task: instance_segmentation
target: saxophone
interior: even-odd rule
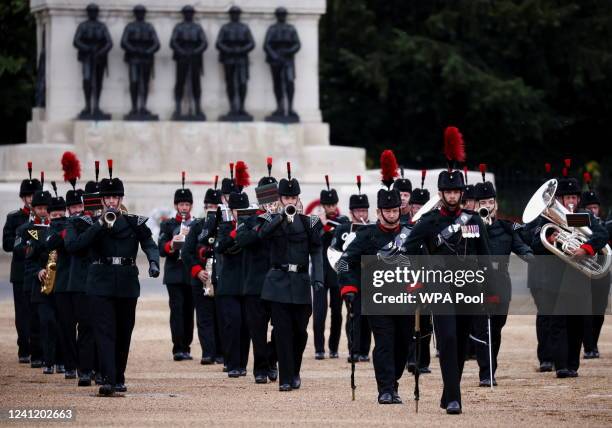
[[[57,268],[57,250],[52,250],[49,254],[46,266],[46,276],[41,286],[41,293],[48,295],[52,293],[54,289],[55,285]]]

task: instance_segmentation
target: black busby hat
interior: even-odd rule
[[[556,192],[556,196],[560,196],[573,195],[581,196],[581,187],[577,179],[573,177],[569,177],[568,175],[571,164],[571,159],[565,159],[564,162],[565,166],[562,170],[562,178],[558,179],[558,184]]]
[[[41,189],[41,185],[40,181],[36,179],[32,179],[32,161],[27,162],[27,167],[29,175],[29,179],[25,179],[21,181],[20,187],[19,196],[22,197],[29,195],[33,195],[36,191]]]
[[[187,202],[193,204],[193,197],[192,193],[190,189],[185,189],[185,171],[182,171],[181,177],[182,183],[182,187],[176,190],[174,194],[174,204],[177,204],[181,202]]]
[[[395,189],[391,189],[395,179],[398,175],[397,169],[398,167],[396,158],[392,150],[384,150],[381,155],[380,159],[381,167],[381,180],[386,189],[383,188],[378,191],[377,196],[377,208],[381,209],[396,208],[401,207],[401,199],[399,191]]]
[[[51,182],[55,197],[51,197],[50,201],[48,205],[48,212],[57,211],[65,211],[66,209],[66,203],[63,197],[58,196],[57,190],[57,186],[55,181]]]
[[[67,191],[66,196],[66,205],[69,206],[81,204],[83,203],[83,195],[84,193],[82,189],[72,189]]]
[[[321,190],[320,195],[320,204],[326,205],[330,205],[337,204],[339,200],[337,192],[335,189],[330,188],[329,180],[329,176],[325,174],[326,189]]]
[[[280,180],[278,187],[278,192],[280,196],[298,196],[301,192],[299,183],[297,179],[291,177],[291,169],[290,162],[287,162],[287,177]]]
[[[230,209],[244,209],[249,207],[249,199],[247,194],[243,192],[239,193],[230,193],[229,200],[228,204]]]
[[[268,176],[265,176],[260,179],[258,183],[258,187],[275,183],[277,183],[277,181],[275,177],[271,176],[272,162],[272,157],[267,157],[267,164]]]
[[[449,190],[464,190],[465,185],[463,174],[458,170],[454,170],[456,162],[465,162],[465,149],[462,135],[456,127],[450,126],[445,129],[444,136],[444,151],[448,166],[447,170],[440,172],[438,179],[438,188],[440,191]]]
[[[401,177],[396,179],[393,185],[393,189],[395,189],[401,192],[412,192],[412,185],[409,179],[405,178],[404,177],[404,168],[400,166],[400,173]]]
[[[40,182],[40,189],[35,192],[33,196],[31,205],[32,207],[39,206],[48,206],[51,200],[51,193],[44,190],[44,178],[45,176],[44,171],[41,171]]]
[[[421,175],[421,187],[413,190],[410,195],[409,204],[416,204],[423,205],[428,202],[430,198],[430,194],[428,190],[424,188],[424,183],[426,175],[426,170],[422,168]]]
[[[482,177],[482,183],[477,183],[474,188],[474,199],[479,200],[494,198],[496,197],[496,191],[494,186],[492,182],[485,180],[486,164],[480,164],[479,167]]]
[[[591,176],[589,172],[584,172],[583,177],[583,181],[587,184],[588,190],[582,193],[581,198],[581,206],[584,207],[594,204],[600,205],[601,203],[597,193],[594,192],[592,188],[592,181]]]
[[[212,188],[207,189],[206,194],[205,192],[204,203],[207,204],[217,204],[215,205],[221,204],[221,198],[222,194],[220,190],[218,188],[217,190],[218,180],[218,175],[216,175],[214,181],[214,187]]]
[[[356,179],[356,183],[358,188],[358,194],[354,194],[350,196],[349,203],[349,208],[350,210],[363,208],[368,209],[370,205],[369,206],[369,201],[367,195],[361,195],[361,176],[357,175]]]
[[[232,162],[233,163],[229,163],[230,173],[230,178],[223,178],[221,184],[221,193],[224,194],[229,194],[236,191],[236,188],[234,178],[234,163]]]
[[[124,197],[124,189],[123,182],[118,178],[112,178],[113,163],[113,159],[109,159],[107,162],[109,173],[109,178],[105,178],[100,181],[100,196],[115,196]]]

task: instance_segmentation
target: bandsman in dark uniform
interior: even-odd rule
[[[217,284],[216,277],[216,260],[214,256],[214,244],[216,237],[217,223],[216,216],[217,210],[222,202],[221,190],[217,189],[218,176],[215,176],[214,187],[207,189],[204,199],[204,217],[196,220],[192,223],[181,252],[181,256],[190,276],[190,282],[196,314],[198,336],[202,350],[201,365],[223,364],[221,341],[219,330],[219,319],[215,305],[214,290]],[[205,287],[207,283],[211,283],[211,289]]]
[[[3,239],[2,243],[4,251],[12,253],[10,275],[10,281],[12,285],[15,316],[15,326],[17,331],[18,361],[23,364],[34,363],[40,367],[40,345],[36,343],[30,344],[32,340],[30,333],[32,327],[30,322],[32,315],[29,293],[24,291],[24,259],[21,254],[13,252],[18,228],[22,225],[29,222],[32,215],[32,208],[31,204],[34,193],[40,189],[40,181],[32,178],[32,162],[28,162],[29,179],[23,179],[20,185],[19,195],[24,207],[8,213],[3,229]],[[38,325],[33,329],[38,332]]]
[[[491,378],[493,378],[493,385],[497,385],[495,374],[497,366],[497,360],[501,343],[501,332],[506,322],[511,296],[512,285],[508,270],[510,253],[514,253],[526,262],[533,261],[534,257],[532,250],[522,239],[518,231],[521,226],[506,220],[497,218],[497,208],[496,191],[492,182],[485,180],[486,165],[481,164],[481,171],[484,182],[476,184],[474,194],[479,212],[486,226],[489,239],[489,246],[492,257],[494,281],[492,289],[492,295],[498,298],[494,314],[488,314],[490,319],[493,373],[490,372],[488,341],[489,337],[487,316],[478,316],[474,326],[475,336],[481,340],[476,347],[476,351],[479,368],[479,385],[483,387],[490,387]],[[488,344],[483,346],[482,341]]]
[[[270,269],[270,253],[269,242],[261,239],[258,234],[259,225],[258,216],[274,209],[276,202],[260,202],[260,207],[255,214],[245,217],[239,217],[235,241],[238,246],[242,248],[244,261],[243,268],[243,286],[244,304],[248,327],[253,347],[253,371],[256,383],[265,384],[268,380],[276,382],[278,374],[276,363],[276,353],[273,332],[272,340],[268,342],[268,328],[271,318],[271,312],[269,302],[262,300],[261,295],[263,285],[266,275]],[[266,192],[266,188],[274,185],[278,182],[271,174],[272,158],[267,158],[268,175],[261,178],[258,183],[256,194],[260,191]]]
[[[58,373],[64,373],[63,363],[61,364],[61,348],[59,332],[56,315],[55,296],[52,289],[43,294],[41,288],[46,278],[51,273],[47,271],[47,266],[50,259],[46,241],[50,231],[51,218],[54,220],[54,228],[60,222],[64,222],[65,204],[63,198],[54,197],[47,191],[39,190],[34,194],[32,205],[35,214],[33,220],[25,224],[18,229],[18,236],[16,241],[15,250],[23,253],[26,258],[26,281],[31,292],[31,300],[38,314],[40,325],[40,342],[42,347],[43,367],[43,374],[53,374],[56,368]],[[44,184],[44,176],[41,172],[41,189]]]
[[[583,335],[584,313],[576,314],[574,310],[584,299],[585,294],[584,287],[590,285],[590,280],[569,265],[563,260],[553,255],[544,245],[540,237],[542,227],[551,221],[540,215],[538,225],[534,230],[532,245],[535,254],[541,255],[540,260],[544,259],[544,266],[538,269],[538,277],[540,300],[544,303],[543,312],[550,315],[550,336],[554,366],[557,378],[572,378],[578,376]],[[579,181],[567,175],[572,160],[566,159],[562,178],[558,180],[555,197],[570,213],[585,212],[589,214],[592,234],[586,242],[572,252],[575,257],[593,256],[608,243],[608,232],[590,212],[579,209],[581,192]],[[556,245],[557,232],[552,232],[545,237],[550,244]],[[587,304],[591,305],[591,298]]]
[[[185,189],[185,172],[182,171],[182,187],[176,190],[174,196],[176,216],[161,223],[158,244],[160,256],[165,258],[163,281],[168,291],[170,312],[170,327],[173,345],[172,351],[174,361],[191,360],[190,347],[193,339],[194,317],[194,302],[187,269],[182,260],[180,250],[184,243],[190,227],[193,221],[191,214],[193,202],[193,197],[190,189]]]
[[[404,168],[400,166],[400,177],[397,178],[393,184],[393,189],[397,190],[400,194],[401,200],[401,205],[400,209],[401,213],[401,218],[400,220],[402,224],[406,224],[410,223],[411,215],[409,202],[412,190],[412,184],[410,180],[404,177]]]
[[[358,230],[354,239],[348,246],[338,262],[339,281],[343,298],[351,308],[361,298],[357,295],[361,290],[361,257],[368,255],[379,255],[383,252],[396,250],[395,243],[396,237],[407,232],[401,225],[400,216],[401,197],[398,189],[390,189],[397,174],[397,162],[392,150],[385,150],[381,156],[382,181],[386,188],[380,189],[377,195],[377,214],[378,220],[375,225],[368,226]],[[402,401],[398,393],[399,381],[403,373],[407,361],[409,340],[413,333],[414,317],[407,315],[369,315],[368,320],[374,336],[375,344],[373,355],[373,360],[378,391],[378,403],[383,404],[401,404]]]
[[[342,303],[339,290],[336,271],[332,268],[326,256],[323,258],[324,270],[324,287],[321,291],[313,290],[313,328],[315,351],[315,359],[320,360],[325,359],[325,323],[327,315],[328,301],[327,295],[329,290],[329,306],[331,310],[331,317],[330,334],[328,344],[330,358],[338,358],[338,349],[342,326]],[[337,227],[342,224],[350,222],[347,217],[338,214],[338,195],[335,189],[330,188],[328,175],[325,175],[326,188],[320,192],[320,202],[322,210],[319,215],[322,226],[322,254],[326,255]]]
[[[585,359],[599,358],[598,342],[600,334],[604,321],[605,311],[607,306],[610,289],[611,276],[609,271],[604,277],[591,281],[592,291],[592,315],[585,316],[584,323],[584,338],[583,343]],[[598,194],[593,190],[591,177],[589,173],[585,171],[584,176],[584,181],[587,185],[588,191],[583,192],[581,198],[581,205],[583,209],[590,211],[599,222],[606,227],[609,237],[609,243],[612,230],[612,221],[604,222],[601,217],[601,203]]]
[[[440,209],[435,209],[423,215],[413,228],[406,244],[407,254],[419,254],[425,249],[431,256],[446,256],[443,261],[438,258],[445,266],[436,266],[448,270],[482,270],[491,271],[490,253],[486,228],[476,212],[462,209],[460,205],[465,184],[462,172],[453,168],[455,162],[464,162],[465,154],[462,136],[456,127],[448,127],[445,131],[445,154],[450,167],[440,173],[438,179],[438,187],[441,204]],[[460,385],[466,354],[466,346],[474,317],[469,313],[460,314],[462,307],[452,302],[443,314],[433,310],[436,336],[438,340],[439,358],[444,386],[440,406],[449,414],[460,414],[462,410]],[[439,288],[442,284],[433,284]],[[453,288],[447,292],[454,293]]]
[[[347,240],[354,238],[357,229],[370,224],[369,217],[369,201],[367,195],[361,193],[361,176],[356,176],[356,182],[358,189],[358,193],[350,196],[349,201],[349,208],[351,221],[342,223],[335,228],[334,237],[331,242],[330,247],[341,255],[347,245]],[[369,354],[372,334],[366,315],[361,315],[361,303],[360,299],[356,299],[352,305],[352,318],[347,320],[345,324],[345,329],[347,338],[351,338],[351,328],[353,337],[352,342],[348,344],[349,348],[348,362],[370,362]],[[327,258],[328,250],[324,254],[324,258]]]
[[[475,186],[471,184],[468,184],[468,169],[466,165],[464,168],[464,172],[465,188],[462,195],[461,205],[463,209],[471,210],[474,211],[476,207],[475,190]]]
[[[300,388],[301,384],[300,372],[303,354],[308,338],[307,328],[312,309],[311,285],[319,289],[323,287],[323,265],[321,247],[321,224],[318,216],[307,216],[298,212],[297,207],[299,202],[300,188],[299,182],[291,176],[290,163],[287,163],[288,178],[280,180],[278,188],[279,200],[283,213],[279,214],[264,213],[260,217],[261,225],[259,231],[260,238],[269,242],[271,268],[265,278],[261,298],[270,302],[279,367],[279,391],[287,391]],[[308,271],[309,259],[312,264],[311,276]]]
[[[232,213],[232,220],[221,222],[218,227],[218,235],[215,244],[215,251],[218,262],[217,269],[217,286],[215,293],[219,308],[221,312],[221,331],[223,335],[224,360],[228,370],[228,377],[235,378],[242,376],[246,376],[249,350],[249,333],[243,295],[243,272],[244,254],[241,247],[236,243],[236,231],[238,219],[238,210],[249,208],[249,202],[248,195],[241,190],[250,184],[246,164],[239,160],[236,164],[236,177],[235,184],[237,192],[229,194],[228,207]]]
[[[132,333],[135,322],[135,312],[140,290],[136,260],[139,245],[145,253],[149,262],[149,277],[159,277],[159,251],[146,224],[147,218],[125,213],[121,207],[124,195],[123,182],[118,178],[112,178],[112,160],[108,160],[109,178],[102,179],[100,183],[100,192],[104,209],[102,215],[93,219],[89,228],[79,236],[80,242],[89,248],[92,261],[87,278],[87,292],[90,297],[96,343],[103,379],[99,394],[105,396],[127,391],[125,384],[125,375]]]

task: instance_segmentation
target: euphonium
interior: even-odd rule
[[[555,197],[557,179],[551,179],[543,184],[534,194],[525,208],[523,215],[523,222],[528,223],[535,220],[540,215],[551,221],[542,227],[539,235],[542,243],[548,250],[593,280],[605,276],[612,265],[612,251],[608,244],[601,250],[599,255],[581,257],[577,258],[573,256],[573,251],[586,242],[593,233],[589,227],[571,227],[567,225],[566,214],[570,213]],[[548,243],[547,236],[549,231],[558,232],[554,244]]]
[[[52,250],[49,254],[46,266],[46,276],[41,286],[41,293],[48,295],[52,293],[54,289],[56,279],[57,265],[57,250]]]
[[[285,205],[283,211],[287,218],[287,223],[292,223],[297,213],[297,209],[295,205],[291,204]]]

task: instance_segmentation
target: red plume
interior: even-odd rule
[[[287,171],[288,180],[291,180],[291,165],[289,161],[286,163]]]
[[[64,174],[64,180],[70,183],[74,188],[76,184],[76,180],[81,177],[81,167],[80,162],[76,156],[73,152],[67,151],[62,156],[61,161],[62,167]]]
[[[40,176],[41,189],[43,186],[44,188],[44,181],[45,175],[44,171],[41,171]]]
[[[361,191],[361,176],[359,175],[356,176],[356,181],[358,189],[359,195]]]
[[[421,189],[425,188],[424,187],[424,183],[427,171],[426,169],[422,169],[421,174]]]
[[[250,177],[248,171],[248,167],[244,161],[237,161],[235,168],[236,182],[236,186],[243,188],[250,184]]]
[[[328,191],[330,190],[330,185],[329,176],[327,175],[325,175],[326,186]]]
[[[393,184],[394,178],[398,176],[398,165],[397,160],[392,150],[387,149],[383,151],[380,157],[381,173],[382,178],[381,179],[384,184],[389,187]]]
[[[185,171],[182,171],[182,189],[184,189],[185,183],[185,175],[186,177]]]
[[[483,182],[485,182],[485,178],[486,168],[487,168],[486,164],[479,164],[479,169],[481,173]]]
[[[233,181],[234,177],[234,163],[232,162],[229,163],[230,173],[230,177]]]
[[[450,126],[445,129],[444,136],[444,153],[446,157],[449,162],[465,162],[466,156],[464,142],[463,137],[458,128]]]
[[[99,173],[99,162],[97,159],[95,162],[95,179],[96,183],[98,183]]]
[[[545,170],[547,174],[550,174],[551,170],[551,164],[549,163],[545,163]]]
[[[29,175],[29,179],[32,180],[32,162],[30,161],[27,162],[27,167]]]
[[[564,158],[564,162],[566,169],[567,167],[568,171],[571,165],[571,159],[569,158],[565,159]]]
[[[218,189],[217,188],[218,182],[218,175],[215,175],[214,184],[214,190]]]
[[[591,186],[592,178],[589,172],[584,172],[583,175],[583,179],[585,183],[586,183],[590,190]]]
[[[565,166],[562,170],[562,173],[563,177],[567,177],[568,173],[568,171],[566,167]]]
[[[107,162],[108,169],[110,178],[112,179],[113,167],[113,161],[112,159],[108,159]]]
[[[467,184],[468,180],[468,169],[467,165],[464,165],[463,172],[464,170],[464,176],[466,184]]]
[[[272,157],[267,157],[266,161],[268,173],[269,178],[271,176],[272,162]]]

